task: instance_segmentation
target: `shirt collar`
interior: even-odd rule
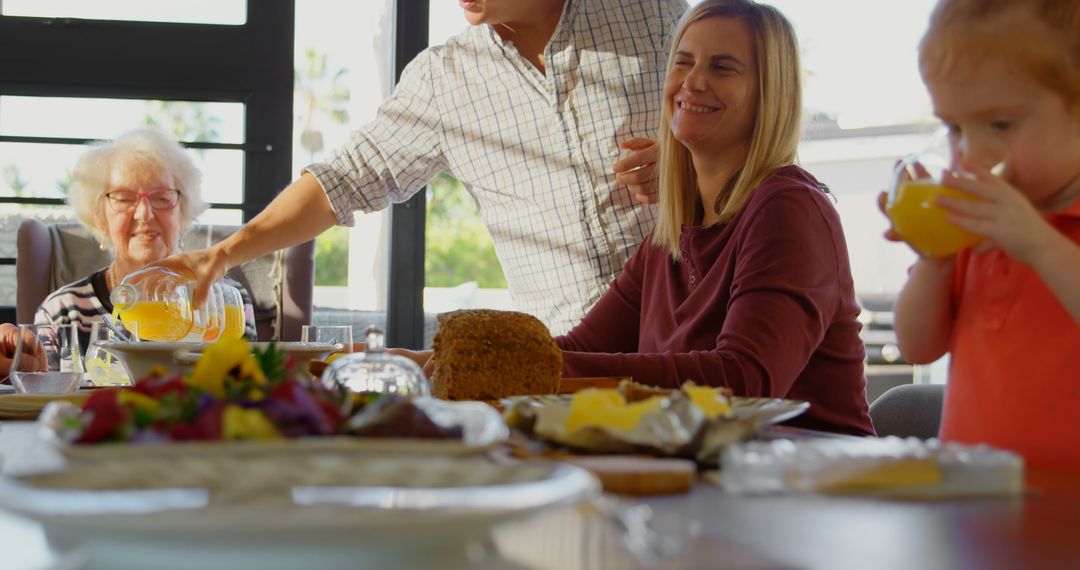
[[[548,48],[554,47],[561,48],[563,44],[568,43],[573,38],[572,29],[572,25],[578,10],[579,0],[565,0],[565,2],[559,22],[556,27],[549,42]],[[513,42],[506,42],[495,30],[494,26],[488,24],[484,24],[486,35],[494,45],[503,47]]]
[[[1049,219],[1062,218],[1080,218],[1080,195],[1070,204],[1061,210],[1049,213],[1045,216]]]

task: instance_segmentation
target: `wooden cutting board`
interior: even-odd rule
[[[599,478],[604,491],[616,494],[638,496],[688,493],[696,479],[697,471],[696,464],[690,460],[675,458],[658,458],[646,456],[616,455],[605,456],[584,456],[562,459],[565,461],[587,469]]]

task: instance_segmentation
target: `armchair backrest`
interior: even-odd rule
[[[19,322],[32,322],[36,309],[48,294],[62,286],[85,276],[107,265],[112,259],[110,252],[102,251],[93,237],[81,224],[70,222],[45,224],[33,219],[25,219],[18,228],[16,272],[17,280],[17,317]],[[299,340],[301,326],[311,321],[314,271],[314,240],[257,258],[230,270],[228,275],[243,284],[252,297],[259,340]],[[217,242],[234,232],[237,226],[196,226],[181,240],[181,249],[185,251],[202,248]]]

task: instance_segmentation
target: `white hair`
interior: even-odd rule
[[[184,148],[170,136],[156,128],[146,127],[128,131],[109,141],[95,143],[77,160],[73,174],[73,183],[70,190],[68,200],[80,222],[84,224],[103,247],[112,247],[108,234],[104,213],[106,205],[104,196],[109,190],[108,186],[111,166],[120,158],[134,159],[160,167],[172,176],[180,193],[179,201],[180,215],[180,237],[187,233],[195,219],[209,207],[201,198],[201,186],[202,174]]]

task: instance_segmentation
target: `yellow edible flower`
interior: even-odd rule
[[[160,402],[157,400],[144,394],[128,390],[122,390],[117,392],[117,399],[118,403],[124,406],[128,406],[138,410],[143,410],[152,413],[156,413],[160,407]]]
[[[262,387],[267,383],[266,378],[251,352],[249,343],[243,337],[234,339],[222,339],[208,346],[196,363],[194,368],[187,380],[188,384],[201,389],[218,398],[225,398],[225,382],[247,377],[253,380],[253,385]],[[249,397],[257,398],[262,396],[261,392],[255,391]],[[237,374],[230,375],[235,369]]]
[[[260,409],[247,409],[233,405],[228,405],[223,412],[222,423],[222,437],[227,440],[248,439],[278,439],[282,437],[280,433]]]

